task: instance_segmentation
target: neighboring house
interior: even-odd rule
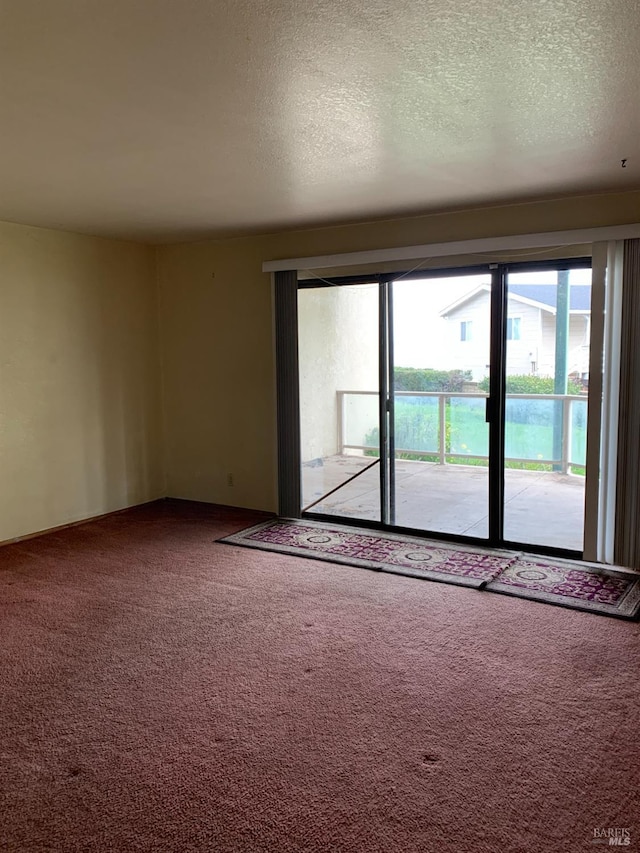
[[[555,284],[511,284],[508,291],[507,328],[507,374],[527,374],[553,377],[555,369],[556,300],[557,288]],[[447,342],[451,369],[471,370],[476,382],[488,375],[490,331],[490,286],[483,283],[441,311],[440,315],[448,324]],[[568,373],[583,380],[588,380],[591,285],[580,284],[570,286],[570,306],[568,356]]]

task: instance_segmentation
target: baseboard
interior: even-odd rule
[[[235,505],[221,504],[217,502],[204,501],[186,498],[167,496],[162,501],[169,503],[174,503],[178,505],[192,505],[195,507],[209,507],[227,511],[233,511],[264,515],[266,519],[278,516],[276,512],[267,510],[257,509],[250,507],[243,507]]]
[[[160,503],[169,499],[162,497],[152,499],[138,504],[134,504],[120,509],[92,516],[75,521],[66,523],[30,533],[0,541],[0,547],[9,545],[25,541],[56,532],[82,525],[126,512],[136,507],[148,506],[155,503]]]

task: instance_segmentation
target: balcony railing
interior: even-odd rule
[[[488,426],[485,419],[486,393],[416,392],[395,392],[395,453],[444,464],[488,460]],[[587,397],[567,395],[507,394],[505,424],[505,463],[529,467],[545,466],[564,473],[585,467]],[[350,450],[369,451],[373,456],[379,448],[378,419],[378,393],[371,391],[338,391],[338,437],[340,453]]]

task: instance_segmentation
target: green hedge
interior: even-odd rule
[[[472,371],[424,369],[403,367],[396,367],[394,371],[394,377],[395,391],[419,392],[424,391],[446,391],[457,392],[463,390],[464,384],[472,381]]]
[[[506,377],[506,394],[554,394],[554,379],[550,377],[541,377],[530,375],[510,375]],[[581,393],[581,386],[569,379],[567,390],[567,394],[572,395],[577,395]],[[487,377],[478,383],[478,389],[482,391],[489,392],[489,378]]]

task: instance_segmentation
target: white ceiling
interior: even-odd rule
[[[353,0],[0,0],[0,219],[88,233],[154,241],[168,241],[409,214],[489,202],[640,187],[640,3],[633,0]]]

